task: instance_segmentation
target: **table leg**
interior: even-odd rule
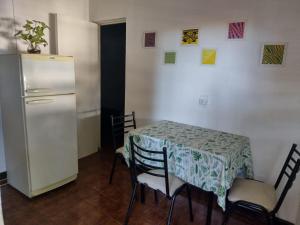
[[[208,201],[207,210],[206,225],[210,225],[211,224],[212,212],[213,203],[214,197],[214,193],[212,192],[208,192]]]

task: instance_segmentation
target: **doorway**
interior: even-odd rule
[[[119,24],[102,25],[100,28],[100,43],[101,65],[101,147],[106,148],[112,146],[112,141],[111,122],[110,115],[123,115],[125,106],[125,69],[126,47],[126,23],[117,23]]]

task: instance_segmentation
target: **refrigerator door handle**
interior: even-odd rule
[[[27,99],[26,104],[47,104],[55,102],[55,99],[36,99],[34,100],[28,100]]]
[[[30,89],[30,88],[25,90],[27,91],[25,92],[30,93],[46,93],[51,92],[51,89],[47,88],[34,88]]]

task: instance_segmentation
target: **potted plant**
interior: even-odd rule
[[[14,35],[17,37],[22,39],[27,42],[28,46],[27,51],[29,53],[36,54],[40,54],[41,52],[40,45],[43,45],[44,47],[48,45],[48,43],[44,38],[45,33],[43,32],[47,29],[49,29],[49,26],[48,26],[43,22],[35,20],[26,20],[26,24],[24,25],[23,26],[24,30],[20,30]]]

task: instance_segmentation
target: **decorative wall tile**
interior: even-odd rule
[[[144,34],[144,47],[147,48],[152,48],[156,46],[156,32],[147,32],[145,33]]]
[[[182,45],[185,45],[198,44],[198,29],[186,29],[188,30],[183,30],[182,37]]]
[[[265,45],[264,45],[262,54],[262,64],[269,64],[278,65],[282,65],[284,61],[285,49],[285,45],[283,44],[267,44]]]
[[[176,60],[176,52],[165,52],[165,58],[164,60],[165,64],[175,64]]]
[[[216,53],[217,55],[216,49],[203,49],[202,52],[202,64],[210,65],[214,65],[216,62]]]
[[[229,23],[228,38],[229,39],[242,39],[244,38],[245,26],[245,22],[232,22],[234,23]]]

